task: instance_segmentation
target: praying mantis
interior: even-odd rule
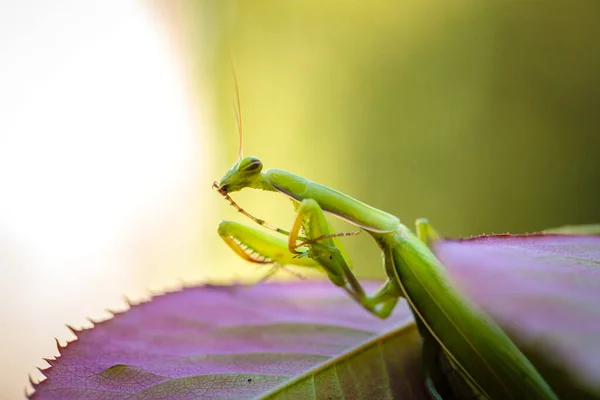
[[[241,213],[259,225],[277,232],[280,236],[271,235],[253,227],[230,221],[220,222],[218,233],[233,251],[248,261],[264,264],[291,265],[322,269],[333,284],[341,288],[362,307],[379,318],[388,318],[400,298],[407,300],[423,342],[423,363],[427,388],[434,399],[454,398],[453,391],[441,367],[442,359],[458,372],[476,397],[494,399],[557,399],[555,393],[531,363],[496,323],[455,288],[443,265],[429,247],[439,238],[427,220],[421,219],[416,222],[416,233],[412,232],[395,216],[370,206],[341,192],[283,170],[271,169],[263,172],[263,163],[256,157],[242,155],[242,124],[238,93],[238,119],[239,141],[238,160],[213,187]],[[386,280],[375,293],[367,295],[350,268],[347,256],[339,238],[357,233],[333,233],[325,216],[326,212],[339,217],[369,234],[381,250]],[[289,197],[294,204],[296,215],[290,231],[275,227],[245,211],[229,195],[246,188],[277,192]]]

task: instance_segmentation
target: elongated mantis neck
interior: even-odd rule
[[[277,190],[270,182],[267,177],[267,176],[264,172],[259,174],[255,179],[248,187],[261,190],[270,191],[276,192]]]

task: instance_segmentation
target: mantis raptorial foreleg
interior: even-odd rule
[[[362,286],[351,271],[346,255],[338,235],[332,236],[330,226],[320,205],[314,199],[304,199],[296,209],[297,214],[289,236],[288,245],[290,252],[299,254],[297,240],[302,228],[306,237],[309,241],[299,245],[307,245],[309,249],[305,251],[306,255],[319,263],[327,273],[333,283],[345,289],[355,300],[369,311],[385,319],[392,311],[400,295],[399,288],[389,279],[373,296],[367,296]]]
[[[317,241],[333,240],[340,236],[354,235],[356,232],[332,234],[327,230],[312,230],[318,237],[310,239],[295,233],[295,237],[304,242],[298,243],[294,240],[295,253],[290,252],[288,248],[291,242],[252,227],[232,221],[222,221],[219,225],[218,234],[234,252],[247,261],[258,264],[269,264],[273,265],[259,281],[260,282],[268,279],[281,269],[298,277],[303,276],[284,267],[288,264],[301,267],[318,268],[325,269],[333,283],[343,286],[345,282],[335,263],[331,260],[340,260],[340,250],[332,246],[322,245]],[[322,264],[313,259],[311,255],[323,260]],[[278,228],[278,231],[290,235],[287,231]]]

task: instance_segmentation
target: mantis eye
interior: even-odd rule
[[[253,171],[258,171],[262,170],[262,163],[258,158],[252,157],[245,157],[244,159],[240,161],[239,168],[240,171],[248,172]]]

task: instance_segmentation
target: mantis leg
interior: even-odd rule
[[[283,265],[281,265],[277,263],[273,263],[273,264],[265,274],[255,283],[258,284],[265,282],[275,275],[275,274],[281,270],[282,270],[300,279],[306,279],[304,276],[297,272],[291,270],[287,268]]]
[[[337,236],[332,237],[331,228],[319,204],[314,199],[304,199],[297,208],[297,215],[289,236],[288,247],[290,252],[308,257],[320,264],[328,275],[330,280],[336,285],[343,288],[351,297],[369,311],[381,318],[385,318],[389,316],[396,304],[401,293],[396,283],[389,279],[371,296],[367,296],[364,290],[351,270],[344,250]],[[310,241],[316,238],[323,238],[309,244],[297,244],[297,240],[301,230],[305,231],[304,236]],[[309,248],[304,252],[298,251],[299,247]]]
[[[231,249],[242,258],[250,262],[258,264],[273,264],[273,266],[263,279],[267,279],[279,269],[286,265],[293,265],[301,267],[315,268],[319,268],[320,264],[309,258],[295,258],[293,254],[288,251],[288,246],[287,242],[284,238],[272,235],[256,228],[232,221],[222,221],[219,225],[218,234]]]
[[[429,247],[434,243],[440,239],[439,235],[433,228],[427,219],[423,218],[416,219],[416,231],[417,237]]]
[[[281,267],[280,265],[276,264],[274,264],[274,265],[270,267],[268,271],[258,280],[257,279],[256,284],[259,284],[265,282],[275,275]]]
[[[425,374],[425,381],[426,387],[433,399],[438,400],[453,398],[452,394],[452,390],[440,365],[443,361],[443,351],[437,341],[433,338],[429,332],[417,323],[423,342],[422,348],[423,366]]]

